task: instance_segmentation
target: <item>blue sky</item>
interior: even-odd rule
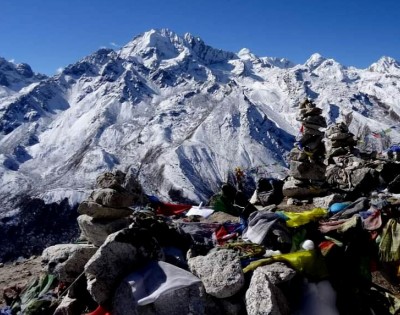
[[[344,65],[365,68],[383,56],[390,56],[400,61],[400,0],[216,0],[141,0],[2,0],[0,8],[0,56],[18,63],[23,62],[30,64],[34,71],[52,75],[59,68],[75,62],[102,47],[114,48],[125,44],[135,36],[153,28],[167,28],[181,35],[188,32],[203,39],[208,45],[225,50],[236,52],[245,47],[258,56],[284,57],[296,63],[303,63],[316,51],[326,57],[332,58]]]

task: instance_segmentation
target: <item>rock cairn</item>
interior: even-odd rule
[[[290,177],[285,183],[283,187],[283,194],[288,197],[299,198],[305,198],[319,195],[324,192],[322,186],[325,180],[325,171],[326,167],[323,162],[325,150],[323,142],[324,133],[323,129],[327,126],[325,119],[321,114],[323,109],[317,107],[311,100],[305,100],[300,106],[299,116],[296,119],[302,123],[301,130],[301,137],[289,154],[290,166]]]
[[[131,222],[129,218],[133,211],[128,207],[141,198],[141,191],[140,187],[137,183],[124,173],[120,171],[115,171],[114,173],[108,172],[98,177],[96,181],[96,188],[91,194],[88,199],[80,204],[78,211],[80,215],[77,220],[82,233],[81,237],[87,240],[91,243],[97,246],[101,246],[104,242],[108,235],[129,226]]]
[[[353,155],[355,152],[355,147],[357,142],[354,138],[354,134],[349,131],[348,126],[343,122],[330,125],[326,130],[325,135],[326,136],[324,140],[326,152],[326,164],[332,163],[332,158],[336,156],[340,156],[352,153]]]
[[[115,289],[122,276],[132,269],[152,259],[159,259],[163,256],[156,240],[147,232],[138,228],[128,228],[134,220],[132,215],[134,211],[129,207],[135,204],[143,205],[146,200],[141,187],[135,178],[133,172],[124,173],[116,169],[116,171],[102,174],[96,180],[96,187],[87,199],[79,205],[78,210],[80,215],[77,219],[81,232],[79,242],[75,244],[60,244],[48,247],[42,253],[42,263],[46,273],[55,275],[58,280],[68,284],[79,280],[75,286],[79,288],[70,291],[54,314],[70,314],[72,309],[79,309],[82,298],[78,292],[87,292],[85,286],[89,292],[92,300],[99,304],[107,303],[110,295]]]
[[[337,188],[344,192],[349,192],[354,194],[367,193],[378,187],[379,183],[379,175],[377,169],[377,163],[371,160],[374,156],[369,155],[362,158],[360,153],[356,147],[357,141],[354,137],[353,133],[349,132],[348,126],[343,121],[329,126],[326,131],[326,137],[324,140],[326,151],[326,158],[325,163],[327,164],[326,173],[326,182],[333,188]]]

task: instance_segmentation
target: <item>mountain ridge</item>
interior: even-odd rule
[[[370,137],[369,133],[391,129],[386,134],[394,142],[399,142],[400,90],[397,84],[399,64],[394,58],[384,57],[365,70],[342,66],[334,60],[314,54],[302,65],[296,65],[285,59],[255,56],[248,48],[236,53],[223,51],[207,45],[199,38],[189,34],[180,36],[169,30],[152,30],[136,37],[119,50],[101,49],[75,63],[68,66],[60,73],[50,78],[44,77],[34,82],[24,81],[23,87],[0,99],[0,181],[2,185],[0,195],[4,201],[0,213],[13,213],[16,195],[26,195],[39,198],[48,202],[59,202],[67,197],[72,205],[78,203],[86,197],[94,180],[99,173],[115,168],[137,172],[145,190],[164,199],[184,200],[196,203],[207,200],[232,174],[234,168],[239,166],[246,170],[253,179],[264,173],[270,176],[284,177],[287,169],[286,155],[293,145],[300,125],[295,118],[297,105],[306,98],[310,98],[320,107],[329,124],[346,119],[350,121],[350,130],[363,141],[368,137],[370,146],[382,150],[379,141]],[[253,171],[261,168],[260,175]]]

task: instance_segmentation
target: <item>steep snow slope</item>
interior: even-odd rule
[[[136,37],[119,51],[102,49],[68,67],[60,74],[50,78],[42,78],[38,84],[24,78],[15,79],[12,86],[26,87],[13,90],[0,83],[4,92],[0,92],[0,197],[3,201],[0,211],[4,214],[12,210],[22,195],[35,196],[47,202],[59,201],[66,197],[73,204],[85,199],[99,173],[115,168],[135,170],[146,191],[168,199],[178,198],[195,202],[207,200],[232,173],[235,167],[240,166],[255,178],[262,175],[284,177],[286,173],[286,154],[292,147],[299,129],[299,123],[295,120],[298,104],[307,97],[312,98],[322,109],[329,124],[340,120],[351,121],[350,128],[365,144],[372,132],[379,132],[393,142],[399,142],[400,91],[398,86],[399,63],[386,56],[366,69],[346,68],[335,61],[315,54],[303,65],[295,65],[285,59],[256,56],[244,48],[237,54],[216,49],[206,45],[201,39],[188,34],[181,37],[168,30],[152,30]],[[0,66],[0,79],[4,72]],[[374,148],[379,144],[375,137]]]

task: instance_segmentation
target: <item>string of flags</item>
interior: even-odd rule
[[[369,143],[368,138],[372,138],[384,140],[385,139],[387,143],[381,146],[387,147],[385,148],[386,149],[382,148],[384,152],[385,151],[391,150],[389,146],[390,135],[388,134],[392,132],[392,131],[396,131],[400,132],[400,124],[395,124],[386,129],[382,129],[381,131],[372,131],[368,134],[365,135],[363,139],[358,140],[359,145],[360,144],[367,144]],[[302,135],[304,132],[304,125],[302,124],[296,137],[296,140],[300,139]],[[303,150],[301,143],[298,142],[297,145],[300,150]],[[394,146],[399,146],[400,144],[398,144]]]
[[[376,138],[381,138],[387,136],[387,134],[388,134],[392,131],[396,129],[400,129],[400,127],[398,126],[393,126],[391,127],[386,129],[379,132],[371,132],[371,135]]]

